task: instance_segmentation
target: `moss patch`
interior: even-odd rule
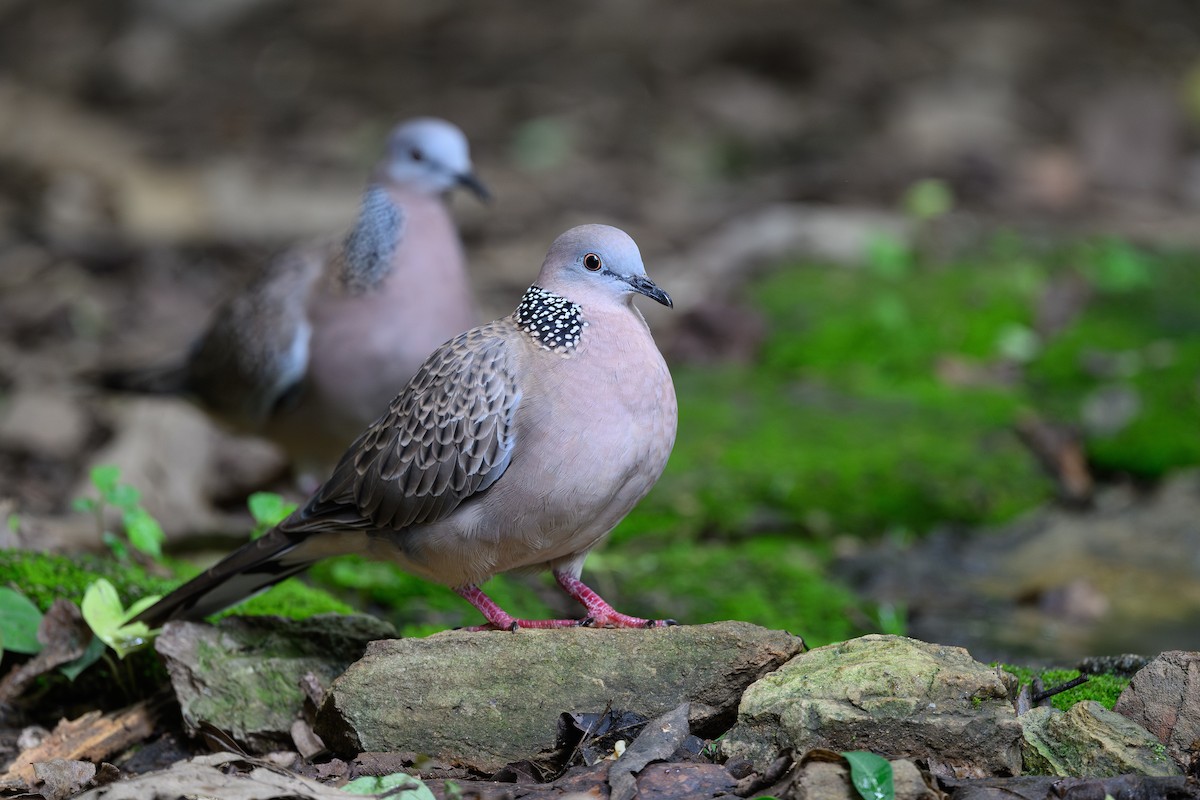
[[[1129,685],[1129,679],[1121,676],[1102,674],[1092,674],[1087,681],[1079,686],[1051,697],[1052,706],[1062,711],[1066,711],[1072,706],[1079,702],[1090,700],[1098,702],[1108,710],[1112,710],[1121,693]],[[1028,685],[1035,677],[1040,678],[1044,687],[1049,689],[1077,678],[1081,673],[1077,670],[1055,669],[1034,670],[1029,668],[1005,664],[1000,667],[1018,678],[1022,687]]]
[[[0,584],[10,586],[26,596],[45,612],[57,598],[65,598],[78,604],[91,583],[102,577],[111,581],[126,606],[132,600],[148,594],[163,594],[174,585],[175,581],[151,574],[138,564],[119,562],[113,559],[87,555],[80,555],[71,557],[17,550],[0,550]]]
[[[88,586],[101,576],[113,583],[124,604],[150,594],[165,594],[181,584],[181,579],[152,574],[139,564],[89,555],[65,556],[16,550],[0,550],[0,583],[20,591],[44,611],[59,597],[79,603]],[[321,613],[351,613],[352,607],[320,589],[293,578],[235,607],[236,613],[272,615],[301,619]],[[183,562],[174,562],[170,565],[186,579],[198,573],[198,569]]]

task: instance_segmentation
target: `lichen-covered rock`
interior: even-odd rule
[[[304,696],[299,684],[301,677],[312,671],[325,686],[359,657],[371,640],[395,636],[394,627],[370,616],[328,614],[297,621],[271,617],[229,617],[215,624],[180,622],[167,623],[155,646],[165,661],[181,709],[186,730],[193,736],[205,722],[226,733],[251,753],[293,747],[289,729],[303,707]]]
[[[745,690],[739,710],[737,724],[721,742],[725,756],[749,758],[761,771],[786,747],[802,752],[818,746],[834,750],[872,750],[889,755],[927,759],[937,771],[963,777],[1018,774],[1021,766],[1019,743],[1021,732],[1002,674],[972,659],[964,649],[936,645],[896,636],[872,635],[816,649],[797,657]]]
[[[1156,776],[1182,775],[1181,770],[1167,754],[1166,748],[1143,727],[1093,701],[1082,701],[1064,712],[1048,707],[1035,708],[1019,717],[1023,731],[1022,750],[1025,770],[1030,773],[1068,777],[1109,777],[1125,774]]]
[[[687,701],[691,703],[690,724],[693,731],[713,733],[723,723],[731,722],[743,689],[799,652],[803,641],[789,634],[738,622],[641,630],[601,630],[586,628],[508,632],[446,632],[428,638],[374,642],[363,658],[335,680],[317,719],[317,731],[328,746],[342,754],[370,751],[407,751],[425,754],[484,775],[492,773],[510,761],[532,758],[554,747],[557,721],[562,712],[599,712],[610,706],[655,717]]]
[[[1114,706],[1114,710],[1144,727],[1161,742],[1176,761],[1186,764],[1193,755],[1200,737],[1200,652],[1182,651],[1169,651],[1163,653],[1137,672]]]

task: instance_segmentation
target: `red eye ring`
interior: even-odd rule
[[[588,270],[594,272],[599,271],[603,265],[602,260],[599,255],[592,253],[587,253],[582,260],[584,267]]]

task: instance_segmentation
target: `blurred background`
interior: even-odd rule
[[[182,353],[222,297],[266,258],[292,243],[347,229],[389,127],[406,116],[441,115],[463,128],[495,202],[454,201],[479,300],[490,317],[511,311],[557,233],[583,221],[618,224],[640,243],[650,275],[678,301],[675,311],[644,309],[674,372],[680,399],[680,439],[662,482],[587,565],[597,588],[623,612],[698,622],[732,617],[793,631],[816,645],[875,630],[968,646],[975,657],[1069,662],[1084,655],[1200,648],[1200,268],[1200,9],[1188,0],[965,3],[940,0],[646,3],[224,0],[0,0],[0,515],[4,546],[109,558],[94,517],[73,502],[95,494],[93,468],[113,465],[168,534],[168,553],[188,561],[230,549],[251,531],[246,495],[265,488],[298,501],[284,462],[269,445],[220,432],[186,402],[109,396],[85,378],[103,366],[158,363]],[[386,567],[341,560],[319,566],[307,580],[322,591],[418,633],[476,621],[465,602]],[[503,578],[488,587],[514,614],[575,613],[542,579]]]

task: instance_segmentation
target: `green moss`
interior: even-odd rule
[[[354,607],[318,587],[313,586],[299,578],[289,578],[261,594],[253,597],[219,614],[217,618],[232,615],[270,615],[293,619],[304,619],[319,614],[330,613],[349,614],[357,611]]]
[[[680,402],[679,437],[663,481],[617,532],[618,541],[648,535],[715,534],[727,539],[766,528],[819,538],[839,534],[870,537],[888,531],[924,532],[940,522],[1000,523],[1050,498],[1054,486],[1013,431],[1026,413],[1083,426],[1085,406],[1097,390],[1116,384],[1134,390],[1141,404],[1129,424],[1112,433],[1093,433],[1085,439],[1089,456],[1098,467],[1153,477],[1175,467],[1200,464],[1200,438],[1192,435],[1200,407],[1200,272],[1188,256],[1144,253],[1117,242],[1088,243],[1051,252],[1030,252],[1011,243],[952,265],[911,264],[901,273],[806,264],[780,268],[749,289],[749,300],[763,310],[771,328],[759,362],[746,365],[673,369]],[[1082,270],[1093,283],[1093,299],[1066,328],[1044,341],[1037,333],[1036,313],[1050,284]],[[1121,374],[1107,377],[1096,363],[1108,361]]]
[[[165,594],[182,583],[178,580],[151,574],[138,564],[118,562],[114,559],[87,555],[68,557],[57,555],[15,550],[2,550],[0,554],[0,585],[8,585],[22,592],[44,611],[59,597],[79,603],[88,586],[101,576],[112,582],[124,604],[149,594]],[[267,614],[299,619],[322,613],[351,613],[353,608],[322,590],[308,585],[298,579],[290,579],[222,614]],[[198,573],[197,568],[181,563],[174,563],[175,569],[186,577]]]
[[[1128,424],[1112,432],[1096,431],[1087,438],[1088,457],[1103,469],[1156,478],[1171,469],[1200,463],[1200,438],[1184,433],[1194,426],[1200,403],[1196,382],[1200,369],[1200,274],[1192,256],[1173,254],[1147,260],[1145,282],[1120,291],[1101,292],[1088,310],[1071,328],[1049,343],[1043,355],[1030,366],[1030,395],[1038,404],[1062,419],[1083,423],[1085,404],[1101,390],[1121,389],[1135,396],[1140,407]]]
[[[748,540],[730,544],[712,541],[631,542],[624,546],[607,548],[590,556],[585,573],[591,584],[618,609],[641,616],[670,617],[687,624],[737,619],[802,636],[810,646],[819,646],[876,630],[872,612],[848,590],[821,575],[825,558],[810,546],[791,537],[765,533]]]
[[[645,617],[670,617],[688,625],[734,618],[802,635],[812,647],[880,629],[875,610],[858,601],[849,590],[822,577],[823,556],[815,555],[810,546],[779,535],[763,535],[739,544],[656,541],[602,549],[589,557],[583,578],[619,611]],[[481,624],[480,614],[447,588],[412,577],[393,565],[350,556],[320,563],[313,568],[314,581],[349,594],[362,605],[389,619],[404,636],[419,636],[449,628]],[[497,576],[483,587],[500,605],[515,616],[533,618],[580,615],[580,608],[566,597],[549,576]]]
[[[1089,675],[1088,681],[1079,686],[1051,697],[1051,704],[1060,710],[1065,711],[1078,702],[1092,699],[1111,711],[1121,693],[1129,684],[1129,678],[1104,674]],[[1035,670],[1025,667],[1005,664],[1000,667],[1018,678],[1022,687],[1026,686],[1036,677],[1041,679],[1044,688],[1049,689],[1079,677],[1081,673],[1077,670],[1051,669]]]
[[[66,556],[18,550],[0,550],[0,584],[10,586],[21,592],[44,611],[58,598],[65,598],[79,604],[88,586],[98,578],[107,578],[114,586],[126,606],[133,600],[148,594],[163,594],[173,586],[175,581],[151,574],[139,565],[90,555]]]

